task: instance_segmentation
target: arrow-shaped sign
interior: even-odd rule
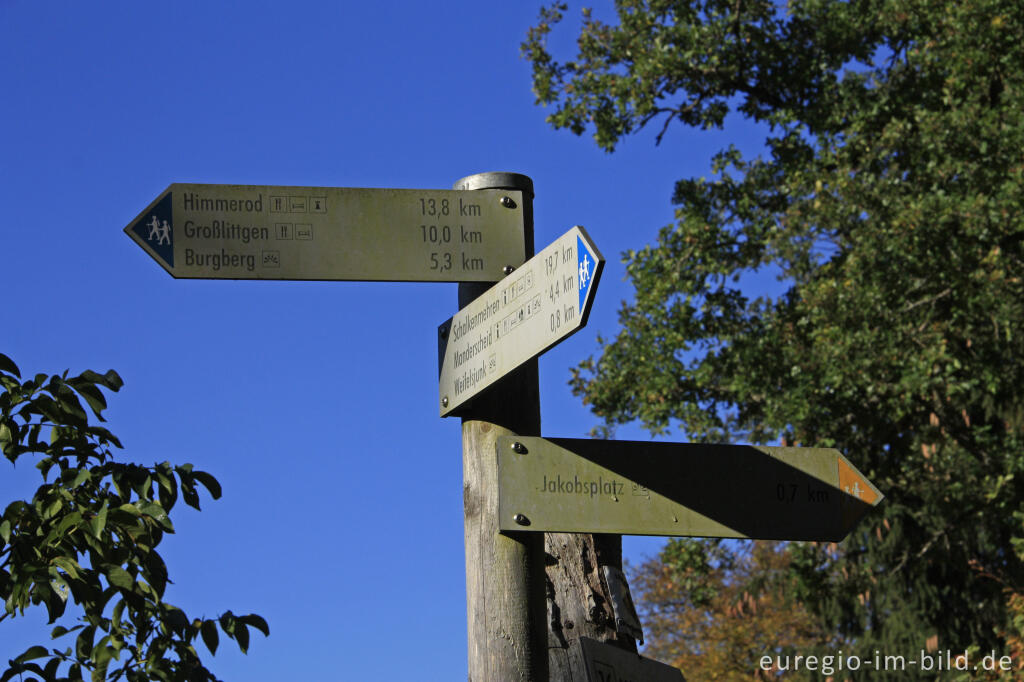
[[[440,415],[445,416],[509,372],[563,340],[586,324],[604,261],[583,227],[575,226],[463,309],[439,327],[440,389]]]
[[[175,278],[229,279],[495,282],[504,277],[505,267],[517,267],[526,259],[522,192],[507,190],[432,190],[173,184],[124,229],[126,233]]]
[[[862,517],[882,500],[883,495],[836,449],[715,445],[527,437],[498,438],[499,526],[504,530],[825,541],[838,541],[845,537]]]

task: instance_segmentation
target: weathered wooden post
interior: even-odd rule
[[[462,413],[462,421],[469,681],[548,681],[543,533],[499,532],[496,441],[500,435],[540,435],[540,409],[537,362],[536,357],[510,373],[477,399]],[[529,177],[512,173],[481,173],[458,180],[452,189],[476,190],[505,189],[522,191],[527,259],[534,254],[533,219],[533,184]],[[489,288],[489,284],[468,283],[459,285],[459,309],[464,308]]]

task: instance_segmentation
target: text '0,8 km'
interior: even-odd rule
[[[172,184],[124,229],[127,234],[174,277],[222,279],[493,282],[502,278],[507,267],[518,267],[525,258],[524,218],[521,192],[509,190],[435,190]]]
[[[584,229],[577,225],[560,237],[439,327],[440,389],[440,415],[447,416],[503,376],[566,338],[585,325],[596,290],[604,260]]]

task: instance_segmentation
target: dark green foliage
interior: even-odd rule
[[[715,157],[709,178],[679,180],[675,190],[676,223],[661,230],[657,244],[624,255],[637,297],[621,309],[619,334],[573,373],[572,386],[608,425],[639,421],[656,434],[678,424],[691,438],[710,441],[786,442],[839,448],[888,496],[881,508],[838,548],[806,544],[791,548],[804,599],[831,629],[862,649],[914,653],[937,633],[940,648],[999,647],[1006,622],[1006,593],[1021,591],[1024,569],[1010,542],[1023,535],[1024,469],[1024,6],[1015,0],[937,3],[902,0],[772,2],[619,0],[615,25],[585,17],[577,57],[561,63],[546,50],[545,39],[566,7],[548,7],[522,47],[533,64],[538,102],[556,105],[550,123],[577,133],[593,129],[597,143],[609,151],[626,135],[652,124],[669,136],[673,120],[695,128],[721,127],[729,111],[766,125],[765,153],[753,159],[729,148]],[[776,299],[741,290],[736,278],[760,269],[779,273],[789,290]]]
[[[89,370],[76,377],[39,375],[23,382],[16,364],[0,353],[0,449],[11,464],[33,457],[44,481],[29,500],[10,502],[0,517],[0,596],[6,604],[0,621],[38,605],[46,609],[51,624],[58,620],[72,601],[82,612],[75,627],[54,626],[51,639],[66,638],[62,649],[33,646],[9,662],[0,680],[127,680],[204,681],[216,679],[202,664],[193,643],[199,635],[212,654],[218,646],[218,627],[247,651],[250,626],[269,635],[267,623],[258,615],[236,616],[229,611],[216,619],[191,619],[180,609],[162,600],[169,579],[167,567],[156,549],[165,534],[175,532],[169,514],[180,496],[186,504],[199,510],[198,483],[216,499],[221,493],[217,479],[188,465],[174,466],[166,462],[149,467],[115,462],[110,449],[122,445],[108,429],[90,423],[85,405],[100,423],[107,402],[101,389],[119,391],[123,382],[114,370],[101,375]]]

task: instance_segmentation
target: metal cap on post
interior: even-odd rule
[[[504,189],[519,190],[529,194],[531,199],[534,195],[532,178],[523,174],[508,172],[483,172],[461,178],[453,184],[453,189],[459,190],[494,189]]]
[[[540,412],[537,363],[535,358],[508,375],[473,402],[462,414],[469,681],[474,682],[493,680],[547,681],[548,675],[543,533],[499,532],[497,477],[497,438],[510,435],[540,435]],[[523,191],[525,259],[533,256],[533,181],[527,176],[515,173],[491,172],[467,176],[455,182],[453,189],[473,190],[502,189]],[[489,284],[463,283],[459,285],[459,307],[464,307],[489,288]],[[509,263],[511,269],[521,263]]]

